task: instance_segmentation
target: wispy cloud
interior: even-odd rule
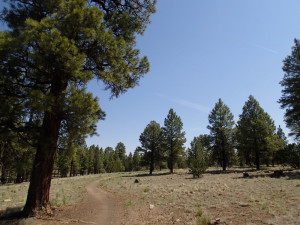
[[[258,44],[251,43],[252,46],[257,47],[270,53],[274,54],[278,54],[278,52],[277,51],[263,46]]]
[[[175,103],[192,109],[197,110],[204,113],[209,113],[211,109],[208,107],[201,104],[197,103],[182,99],[174,99],[170,98],[164,94],[158,93],[156,95],[162,98]]]
[[[184,106],[197,110],[201,112],[208,113],[210,112],[210,108],[206,106],[204,106],[200,104],[192,102],[186,100],[178,99],[173,99],[173,103],[174,102],[183,106]]]

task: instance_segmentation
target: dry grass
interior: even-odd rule
[[[58,179],[52,180],[51,199],[52,205],[57,206],[75,203],[86,196],[85,185],[97,179],[101,179],[99,186],[118,195],[125,205],[125,217],[123,224],[133,225],[154,224],[180,224],[203,225],[218,218],[225,224],[249,225],[254,224],[300,224],[300,171],[285,172],[286,177],[275,178],[271,177],[272,171],[248,171],[250,178],[243,178],[244,170],[238,169],[225,173],[210,168],[201,179],[192,179],[192,175],[183,170],[177,170],[175,174],[168,174],[168,171],[156,172],[151,177],[145,172],[119,173]],[[2,213],[22,208],[26,199],[28,184],[24,184],[0,186],[0,209]],[[35,220],[30,219],[24,224],[35,224]],[[140,183],[134,183],[137,178]],[[18,222],[23,225],[23,220]]]
[[[153,176],[149,176],[145,173],[115,174],[100,182],[100,186],[120,196],[126,204],[126,220],[123,224],[204,224],[211,219],[220,218],[221,222],[225,222],[231,224],[300,224],[300,202],[299,171],[288,172],[285,177],[277,178],[271,178],[271,171],[249,171],[250,178],[243,178],[242,170],[237,169],[228,173],[220,173],[211,169],[200,179],[191,179],[192,175],[182,170],[178,170],[176,174],[171,175],[166,173],[167,171],[155,173]],[[139,183],[134,183],[135,179],[139,179]]]
[[[50,197],[50,201],[52,206],[57,207],[65,205],[73,204],[81,200],[86,196],[86,192],[85,185],[93,181],[94,180],[99,179],[100,175],[91,175],[87,176],[80,176],[68,178],[58,179],[53,179],[51,184]],[[29,184],[27,183],[20,184],[16,184],[0,185],[0,215],[1,215],[21,210],[26,202],[27,193]]]

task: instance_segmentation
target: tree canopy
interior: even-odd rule
[[[178,116],[177,115],[173,109],[170,109],[168,114],[164,121],[164,127],[162,128],[162,132],[164,140],[164,146],[165,150],[167,153],[168,162],[168,166],[170,170],[171,173],[173,173],[174,166],[180,157],[180,156],[183,157],[184,153],[184,147],[183,145],[186,141],[185,137],[185,133],[186,132],[182,131],[183,125],[183,124],[180,117]]]
[[[143,151],[146,155],[146,159],[147,157],[149,162],[150,168],[150,173],[151,175],[154,169],[154,164],[155,162],[159,162],[161,157],[162,141],[162,130],[160,126],[161,125],[154,121],[151,121],[146,127],[142,133],[141,134],[139,139],[141,143],[142,147],[141,146],[140,151]]]
[[[2,17],[10,30],[0,32],[0,95],[7,99],[7,103],[15,113],[10,115],[5,121],[1,120],[2,125],[16,131],[24,130],[28,132],[31,126],[37,128],[35,143],[36,155],[26,204],[24,208],[24,215],[31,215],[40,210],[50,213],[49,193],[52,173],[57,145],[59,138],[67,132],[70,138],[75,136],[71,128],[79,127],[83,129],[78,132],[82,135],[95,133],[95,124],[98,119],[104,119],[104,115],[98,104],[98,100],[85,90],[87,82],[94,78],[101,80],[105,88],[111,91],[111,97],[116,97],[137,85],[140,78],[149,71],[149,63],[146,57],[139,58],[139,50],[135,48],[136,34],[143,34],[148,23],[150,15],[155,12],[155,0],[135,0],[131,1],[97,0],[51,0],[47,1],[33,0],[28,1],[10,0],[10,7],[3,10]],[[87,123],[80,123],[84,121],[90,121]]]
[[[278,147],[275,143],[275,139],[278,140],[278,136],[276,134],[276,128],[274,122],[271,118],[263,109],[259,104],[257,100],[250,94],[248,101],[245,102],[242,113],[239,117],[239,121],[237,123],[237,128],[238,148],[240,156],[245,158],[246,164],[250,165],[253,161],[259,170],[262,159],[269,160],[266,158],[273,154],[269,151],[273,151]]]
[[[233,128],[235,123],[233,119],[233,115],[230,111],[229,107],[222,102],[221,98],[215,105],[215,106],[209,115],[209,125],[206,127],[209,129],[213,147],[213,153],[214,157],[219,163],[223,168],[224,172],[229,164],[234,154],[234,130]]]
[[[295,45],[292,47],[292,51],[290,55],[285,58],[283,62],[284,64],[283,69],[284,73],[284,77],[280,83],[283,88],[281,97],[279,100],[280,105],[281,103],[281,108],[286,109],[285,114],[285,120],[287,127],[291,129],[290,135],[294,136],[296,140],[300,140],[300,41],[296,39],[294,41]]]

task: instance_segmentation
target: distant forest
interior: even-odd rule
[[[288,143],[287,138],[280,126],[276,128],[269,114],[262,109],[256,99],[250,95],[244,106],[236,124],[229,108],[221,99],[217,102],[208,117],[210,134],[201,134],[193,139],[189,148],[185,149],[184,145],[186,141],[181,118],[171,108],[161,128],[159,123],[152,121],[147,125],[139,138],[141,145],[137,147],[133,153],[126,154],[126,146],[121,142],[117,143],[116,148],[108,147],[104,149],[94,145],[88,147],[84,141],[65,144],[62,137],[57,152],[53,173],[54,177],[62,177],[92,174],[149,170],[151,175],[154,170],[169,169],[171,173],[178,168],[193,168],[193,160],[200,158],[204,168],[211,166],[221,166],[225,171],[228,167],[237,166],[248,166],[260,169],[261,165],[270,166],[279,165],[300,168],[300,145],[295,143]],[[16,133],[12,133],[11,139],[6,142],[1,142],[1,180],[3,184],[9,182],[19,183],[29,180],[35,153],[35,149],[26,144]]]

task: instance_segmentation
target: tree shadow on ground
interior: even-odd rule
[[[155,173],[151,174],[147,173],[138,174],[128,175],[124,175],[121,177],[132,177],[130,178],[137,177],[144,177],[159,176],[164,176],[172,174],[169,172],[165,172],[163,173]]]
[[[261,173],[249,174],[249,176],[247,177],[242,176],[240,177],[236,177],[232,179],[246,179],[263,178],[281,178],[283,177],[289,180],[300,180],[300,171],[293,171],[287,170],[289,171],[283,171],[282,174],[279,175],[272,171],[261,171]]]
[[[206,169],[205,174],[224,174],[239,173],[249,172],[253,172],[257,171],[256,169],[252,168],[246,168],[244,169],[238,170],[234,169],[230,169],[225,171],[216,169],[217,170],[207,170]]]
[[[0,224],[7,225],[17,225],[22,224],[21,220],[23,219],[22,215],[22,211],[23,207],[9,207],[5,209],[7,210],[1,210],[0,213]]]

